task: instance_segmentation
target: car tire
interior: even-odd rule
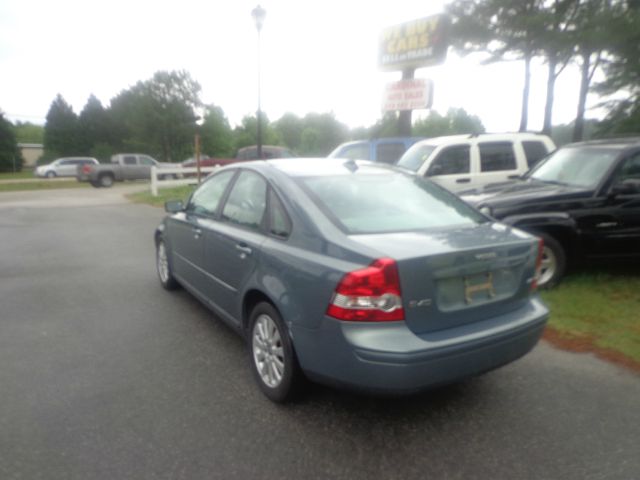
[[[55,178],[57,176],[55,172],[51,171],[47,171],[45,175],[46,178]]]
[[[159,280],[162,286],[167,290],[173,290],[178,289],[179,285],[172,273],[166,244],[164,240],[160,239],[157,243],[156,248],[156,268]]]
[[[304,377],[298,363],[293,346],[285,324],[277,310],[270,303],[260,302],[253,309],[250,316],[249,343],[251,370],[262,392],[271,400],[278,403],[282,403],[293,400],[297,397],[304,382]]]
[[[565,274],[567,259],[565,249],[556,239],[549,235],[544,233],[535,234],[541,238],[544,243],[540,273],[538,277],[538,287],[542,289],[548,289],[557,285]]]
[[[100,188],[100,186],[99,182],[91,180],[89,183],[95,188]]]
[[[105,188],[109,188],[113,186],[114,181],[114,177],[112,175],[108,174],[104,174],[99,177],[98,181],[100,186]]]

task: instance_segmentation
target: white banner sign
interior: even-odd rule
[[[401,80],[396,82],[388,83],[385,89],[383,99],[383,111],[397,111],[406,110],[425,109],[430,108],[433,102],[433,81],[425,79],[413,79],[409,80]]]

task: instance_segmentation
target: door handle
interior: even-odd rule
[[[195,228],[192,230],[195,239],[199,239],[202,234],[202,230],[199,228]]]
[[[244,255],[249,255],[252,253],[252,249],[250,247],[240,244],[236,244],[235,248],[240,252]]]
[[[520,175],[517,175],[513,174],[515,175],[510,175],[506,178],[511,179],[519,179],[520,177]]]
[[[460,178],[462,179],[458,179],[457,178],[456,183],[470,183],[470,179],[468,178]]]

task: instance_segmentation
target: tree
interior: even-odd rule
[[[237,126],[233,131],[236,149],[257,144],[257,116],[246,115],[242,120],[241,125]],[[278,132],[274,129],[265,113],[266,112],[261,112],[262,124],[262,145],[280,145],[280,138]]]
[[[91,155],[105,161],[113,154],[119,145],[119,143],[113,123],[109,113],[95,96],[91,95],[79,116],[78,122],[79,144],[83,152]]]
[[[307,156],[325,156],[331,152],[336,146],[345,141],[348,137],[348,128],[343,124],[337,121],[333,113],[308,113],[303,120],[304,128],[301,135],[301,141],[299,149],[299,154]]]
[[[49,159],[62,156],[78,155],[82,153],[78,147],[78,119],[72,108],[59,93],[52,103],[46,117],[44,137],[44,158]]]
[[[450,108],[445,116],[443,116],[433,109],[427,117],[416,121],[413,126],[413,136],[431,137],[466,133],[471,134],[478,134],[486,131],[480,119],[474,115],[469,115],[463,108]]]
[[[19,171],[22,169],[23,161],[20,150],[18,147],[13,125],[5,118],[3,113],[0,111],[0,172],[8,172]]]
[[[14,127],[17,143],[29,143],[42,144],[44,141],[44,126],[31,123],[32,122],[23,122],[17,121]]]
[[[522,60],[524,64],[524,77],[519,131],[526,131],[528,120],[528,104],[530,85],[530,67],[532,59],[540,49],[540,40],[543,36],[544,18],[541,14],[544,0],[456,0],[447,9],[453,20],[452,27],[452,44],[463,54],[480,51],[488,52],[489,56],[486,63],[510,59]]]
[[[200,128],[201,142],[201,146],[202,152],[213,157],[230,157],[233,153],[234,148],[233,133],[228,121],[221,108],[213,105],[205,107],[204,121]]]
[[[607,44],[607,36],[611,33],[607,27],[612,21],[612,7],[611,0],[582,0],[576,17],[575,40],[576,55],[579,60],[581,78],[577,111],[574,124],[573,141],[582,140],[584,131],[584,118],[586,107],[586,101],[592,79],[599,65]]]
[[[302,133],[304,129],[304,124],[302,119],[293,113],[285,113],[280,119],[274,122],[273,126],[285,145],[293,151],[299,151],[302,139]]]
[[[155,72],[152,78],[123,91],[111,101],[111,112],[120,129],[119,135],[123,140],[124,145],[132,149],[144,151],[158,157],[163,161],[178,160],[193,153],[193,138],[197,130],[195,110],[202,104],[199,98],[200,86],[186,71]]]
[[[541,39],[541,49],[546,58],[547,66],[547,77],[545,106],[542,132],[550,136],[552,129],[552,116],[556,81],[562,71],[566,68],[573,54],[573,43],[571,39],[571,32],[579,6],[580,0],[553,0],[548,6],[541,11],[544,27],[544,33]]]
[[[616,3],[611,25],[609,39],[609,55],[605,58],[602,66],[606,76],[605,80],[596,86],[596,91],[601,94],[608,95],[624,93],[624,98],[617,98],[606,103],[609,109],[609,115],[598,125],[597,135],[610,135],[636,133],[640,132],[640,1]]]

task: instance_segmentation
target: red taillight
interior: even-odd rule
[[[90,173],[92,169],[90,165],[85,164],[85,165],[82,166],[82,170],[83,174],[88,174]]]
[[[544,243],[543,239],[540,238],[538,244],[538,251],[536,261],[535,271],[535,275],[533,280],[531,284],[531,292],[536,291],[538,286],[538,279],[541,273],[542,259],[543,255]]]
[[[368,267],[348,273],[342,279],[335,291],[330,305],[327,310],[327,315],[344,321],[370,321],[375,322],[404,320],[404,311],[402,303],[399,276],[396,262],[388,258],[383,258],[375,261]]]

